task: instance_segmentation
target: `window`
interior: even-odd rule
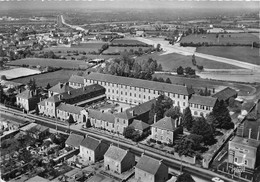
[[[234,162],[238,162],[238,158],[236,156],[234,159]]]
[[[185,99],[185,95],[184,94],[183,99]]]
[[[180,98],[180,95],[178,93],[178,98]]]
[[[183,102],[183,106],[185,106],[185,102]]]
[[[121,95],[123,95],[123,91],[121,91]]]
[[[145,96],[144,94],[144,98],[145,100]]]
[[[129,92],[130,96],[132,96],[131,92],[130,94]]]
[[[127,89],[127,86],[125,84],[125,89]]]
[[[141,94],[139,94],[139,98],[141,98]]]
[[[125,95],[127,95],[127,92],[125,92]]]
[[[248,164],[248,161],[246,160],[245,159],[244,163],[247,167]]]

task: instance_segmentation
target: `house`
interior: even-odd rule
[[[80,147],[80,145],[84,138],[84,136],[80,135],[79,135],[72,133],[72,135],[71,133],[65,142],[65,146],[68,147],[72,147],[74,149],[79,149]]]
[[[120,174],[132,168],[135,164],[135,155],[128,150],[125,150],[115,146],[111,145],[107,151],[104,156],[104,166],[106,170],[109,170]]]
[[[189,100],[189,106],[191,110],[193,116],[197,116],[199,117],[203,115],[204,117],[212,111],[214,106],[215,106],[217,99],[213,97],[209,96],[192,95],[190,99]]]
[[[163,182],[167,181],[168,177],[168,168],[163,162],[163,161],[152,158],[145,155],[142,155],[137,164],[135,167],[135,179],[141,182]]]
[[[151,134],[151,138],[157,141],[159,141],[163,143],[167,143],[169,144],[173,143],[173,142],[178,134],[182,134],[183,130],[183,129],[180,125],[180,120],[176,119],[175,120],[170,117],[165,117],[163,118],[157,122],[154,123],[151,127],[152,127]]]
[[[65,121],[69,118],[70,114],[72,116],[74,121],[77,122],[83,122],[83,115],[81,115],[81,111],[85,108],[81,107],[72,105],[64,103],[60,103],[56,109],[57,114],[57,118],[61,120]]]
[[[50,182],[50,180],[44,178],[37,175],[38,176],[35,176],[25,181],[28,182]]]
[[[142,134],[150,129],[150,125],[149,125],[146,123],[142,121],[134,119],[133,122],[128,126],[131,127],[132,127],[141,134]]]
[[[67,83],[60,83],[59,81],[59,83],[49,89],[48,92],[49,97],[53,96],[54,95],[61,94],[65,92],[67,92],[73,90],[73,88],[69,86],[69,85],[68,81]]]
[[[237,91],[229,87],[226,87],[226,88],[220,91],[213,95],[211,96],[217,98],[220,102],[221,100],[225,101],[228,105],[229,104],[229,100],[230,98],[234,98],[235,99],[238,95]]]
[[[73,75],[69,78],[69,82],[68,80],[69,84],[69,86],[73,88],[80,88],[84,86],[84,77],[82,77],[77,75]]]
[[[28,134],[32,137],[38,139],[42,139],[49,134],[49,128],[45,126],[40,125],[35,123],[31,123],[29,124],[24,126],[20,128],[20,131],[24,134]]]
[[[97,139],[90,136],[88,136],[81,142],[80,147],[80,154],[79,154],[82,158],[86,159],[91,162],[94,163],[98,161],[103,159],[104,157],[104,155],[107,150],[109,146],[109,145],[103,142],[103,140]]]
[[[26,111],[27,111],[27,112],[35,109],[37,105],[37,104],[40,100],[40,99],[36,91],[34,91],[26,89],[22,92],[16,95],[16,104],[22,108]]]
[[[245,166],[246,169],[255,169],[260,164],[259,159],[260,161],[260,141],[258,140],[253,139],[249,138],[244,138],[239,136],[235,136],[230,142],[229,140],[228,153],[228,162],[237,165],[241,165]]]

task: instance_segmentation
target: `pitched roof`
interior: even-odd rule
[[[31,91],[27,89],[22,92],[18,94],[17,95],[16,97],[25,99],[29,99],[34,97],[35,96],[33,91]]]
[[[37,175],[38,176],[35,176],[25,181],[28,182],[49,182],[50,180],[43,178]]]
[[[68,81],[70,82],[83,84],[84,86],[84,77],[76,75],[71,75],[71,76]]]
[[[166,130],[174,131],[176,129],[175,124],[175,120],[170,117],[165,117],[161,119],[152,125],[152,127],[154,127]]]
[[[58,107],[57,106],[57,110],[65,111],[71,113],[80,114],[80,112],[85,108],[81,107],[72,105],[64,103],[60,103]]]
[[[192,95],[188,102],[191,103],[201,105],[213,107],[215,104],[217,100],[216,98],[209,96],[208,96]]]
[[[82,146],[89,149],[95,151],[93,150],[97,150],[95,149],[100,145],[102,140],[99,140],[89,136],[87,137],[81,142],[80,146]]]
[[[45,100],[43,100],[39,102],[38,105],[45,106]]]
[[[61,100],[60,100],[58,95],[53,95],[55,96],[52,96],[44,100],[44,101],[56,103],[59,102],[61,102]]]
[[[146,123],[142,121],[138,120],[133,120],[133,122],[128,126],[131,126],[135,129],[143,131],[144,130],[150,127],[151,126]]]
[[[115,118],[114,114],[108,112],[104,112],[104,113],[100,111],[92,109],[88,109],[89,116],[90,118],[94,118],[99,120],[106,121],[110,123],[114,123],[115,122]]]
[[[69,83],[60,83],[59,81],[59,83],[49,89],[49,91],[51,91],[57,93],[62,93],[67,92],[72,90],[74,89],[67,84]]]
[[[155,175],[162,164],[162,162],[153,158],[149,157],[145,155],[142,155],[142,156],[139,160],[136,166],[136,168],[140,169],[151,174]]]
[[[125,110],[125,111],[118,113],[115,114],[116,117],[128,120],[134,118],[135,117],[131,111],[132,110]]]
[[[92,72],[84,78],[92,80],[103,81],[118,84],[129,85],[127,86],[138,87],[143,88],[169,92],[178,94],[187,95],[194,93],[193,89],[189,88],[188,88],[185,86],[171,84],[158,82],[151,81],[138,79],[126,77],[117,76],[108,74],[96,73],[97,72]]]
[[[253,139],[244,138],[239,136],[236,136],[232,139],[234,140],[231,140],[232,143],[236,143],[242,145],[240,144],[253,147],[257,148],[260,144],[260,141]]]
[[[230,98],[231,97],[236,96],[234,95],[238,95],[237,94],[236,90],[233,89],[229,87],[226,87],[226,88],[220,91],[213,95],[213,97],[217,98],[219,100],[224,100],[224,101]]]
[[[105,153],[104,157],[107,157],[116,161],[122,161],[127,154],[128,152],[128,150],[125,150],[115,146],[110,146],[106,153]]]
[[[140,115],[150,111],[152,106],[152,104],[156,104],[156,100],[158,99],[154,98],[156,99],[153,99],[144,103],[141,104],[129,109],[129,110],[133,110],[134,111],[134,115]]]
[[[70,134],[65,143],[70,146],[77,147],[81,146],[80,145],[80,144],[84,138],[82,135],[78,135],[73,133],[71,134]]]

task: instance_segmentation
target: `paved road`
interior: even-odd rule
[[[77,129],[75,129],[76,127],[71,126],[69,130],[75,133],[82,135],[86,135],[87,134],[97,138],[103,139],[108,142],[118,144],[120,147],[131,150],[134,154],[139,156],[143,153],[157,159],[162,159],[165,161],[166,165],[172,168],[177,170],[180,169],[180,165],[184,166],[183,167],[183,171],[195,176],[209,181],[214,177],[216,176],[221,178],[228,182],[235,182],[234,180],[230,179],[206,169],[200,168],[189,164],[183,163],[179,161],[165,157],[161,155],[145,150],[142,149],[137,146],[132,145],[125,143],[117,141],[119,140],[109,138],[101,135],[84,131]],[[21,113],[15,110],[15,114],[35,120],[36,123],[46,126],[50,128],[57,129],[64,132],[68,131],[69,127],[58,123],[54,120],[33,115],[29,115]],[[1,112],[7,111],[2,105],[0,108]],[[12,113],[11,109],[8,112]]]
[[[80,26],[67,24],[64,19],[63,15],[60,15],[62,23],[63,24],[77,30],[84,31],[88,31],[83,28],[81,27]]]

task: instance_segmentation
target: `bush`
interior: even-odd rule
[[[160,141],[156,141],[157,144],[162,144],[162,142]]]
[[[151,144],[152,143],[156,143],[156,140],[155,140],[151,138],[150,139]]]

